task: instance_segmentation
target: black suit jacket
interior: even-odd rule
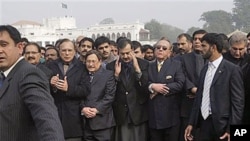
[[[124,124],[125,120],[127,120],[127,111],[128,111],[131,122],[135,125],[141,124],[142,123],[148,120],[148,116],[147,101],[149,96],[147,87],[148,81],[148,62],[139,58],[137,58],[138,63],[140,67],[142,74],[141,78],[138,81],[136,78],[136,74],[134,68],[135,67],[131,67],[130,74],[130,78],[128,82],[126,79],[125,71],[126,70],[122,69],[117,82],[117,86],[115,98],[113,105],[114,113],[117,126],[118,125]],[[115,63],[115,61],[111,62],[112,63],[107,64],[106,69],[114,71]]]
[[[170,127],[178,124],[179,123],[180,109],[179,111],[180,97],[180,92],[182,91],[185,78],[182,68],[181,63],[178,61],[174,60],[172,58],[165,60],[162,67],[161,68],[160,72],[157,71],[157,61],[149,65],[149,85],[152,83],[157,83],[166,84],[170,89],[170,93],[164,96],[161,94],[156,95],[154,98],[149,100],[149,127],[151,128],[158,129],[162,129]]]
[[[81,114],[80,116],[81,111],[80,106],[81,101],[84,97],[88,95],[88,85],[87,81],[88,81],[86,77],[87,75],[86,67],[80,61],[75,58],[74,58],[72,62],[70,63],[69,68],[66,74],[67,78],[68,86],[68,91],[66,92],[56,89],[52,87],[51,89],[51,93],[54,98],[56,106],[57,106],[59,115],[63,128],[65,136],[65,138],[79,137],[83,135],[82,125]],[[48,67],[53,71],[54,75],[59,74],[60,79],[64,79],[62,60],[58,58],[58,60],[53,61],[48,64]]]
[[[230,132],[230,125],[241,124],[244,106],[244,89],[242,77],[242,72],[241,68],[224,59],[223,59],[217,70],[213,79],[210,90],[210,100],[212,116],[213,125],[218,135],[221,135],[226,132]],[[189,123],[195,127],[197,127],[201,116],[200,111],[202,99],[204,81],[205,77],[208,67],[208,65],[206,65],[201,72],[197,94],[192,110]]]
[[[64,139],[62,127],[58,115],[57,110],[52,97],[50,94],[48,81],[45,76],[41,70],[30,64],[23,59],[19,62],[18,62],[10,72],[5,80],[3,85],[0,89],[0,140],[3,141],[63,141]]]
[[[93,118],[85,118],[89,123],[90,128],[93,130],[107,129],[115,125],[115,122],[113,112],[112,104],[115,96],[116,86],[114,75],[112,71],[104,69],[102,66],[94,75],[94,77],[91,83],[90,94],[85,98],[84,99],[82,103],[82,108],[87,107],[95,108],[100,112]]]
[[[205,63],[205,62],[202,56],[193,52],[191,53],[190,53],[182,55],[180,61],[181,59],[184,75],[185,73],[185,78],[184,89],[181,96],[181,117],[189,117],[190,113],[191,113],[192,107],[194,100],[194,98],[190,98],[186,95],[190,95],[191,94],[191,90],[193,87],[197,87],[201,69],[202,69]]]

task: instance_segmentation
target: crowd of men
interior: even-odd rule
[[[53,45],[40,46],[36,43],[21,37],[19,32],[14,27],[7,25],[0,25],[0,32],[0,138],[7,141],[32,141],[36,140],[49,141],[173,141],[230,141],[230,125],[250,124],[250,99],[249,95],[250,89],[250,32],[247,36],[238,31],[229,38],[223,33],[208,33],[204,30],[197,30],[191,35],[184,33],[178,35],[176,42],[172,43],[164,36],[153,45],[144,44],[120,36],[115,42],[104,36],[100,36],[95,40],[81,35],[74,41],[67,39],[60,39]]]

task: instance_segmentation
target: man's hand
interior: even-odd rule
[[[185,141],[193,141],[193,135],[191,134],[193,127],[192,125],[188,125],[185,130],[184,137]]]
[[[59,79],[56,84],[55,87],[58,89],[66,92],[68,89],[67,76],[66,77],[65,75],[64,80]]]
[[[115,63],[115,75],[114,73],[115,77],[119,77],[120,71],[121,73],[121,61],[120,63],[119,59],[118,57]]]
[[[154,92],[160,93],[164,95],[168,94],[169,93],[169,89],[166,84],[156,83],[152,84],[152,87],[151,87]]]
[[[230,134],[226,132],[220,137],[221,141],[222,139],[226,139],[227,137],[227,141],[230,141]]]

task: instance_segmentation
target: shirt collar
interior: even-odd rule
[[[22,55],[9,69],[3,72],[5,77],[7,77],[10,72],[14,67],[14,65],[15,67],[17,63],[21,61],[24,57]]]

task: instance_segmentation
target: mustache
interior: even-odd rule
[[[31,60],[33,59],[34,61],[35,57],[29,57],[26,59]]]

